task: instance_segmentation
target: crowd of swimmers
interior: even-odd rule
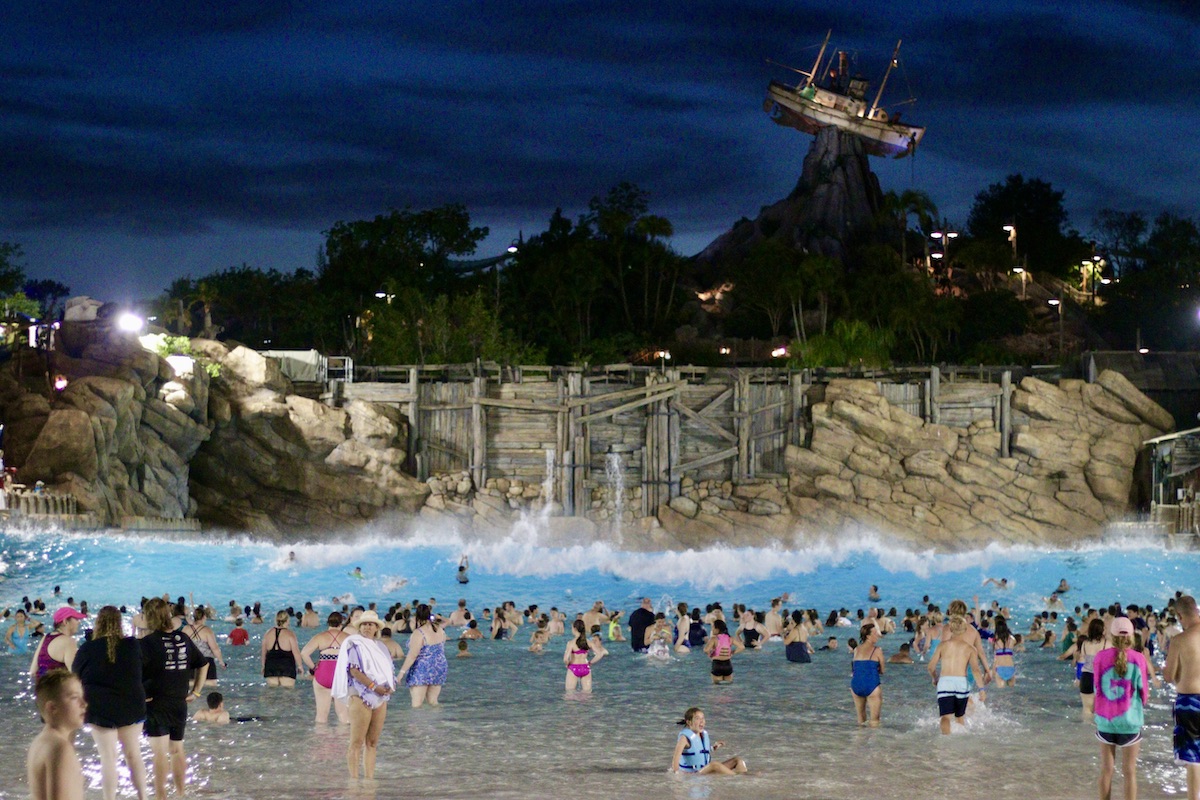
[[[1150,685],[1175,684],[1173,755],[1187,771],[1189,800],[1200,800],[1200,618],[1193,597],[1178,592],[1160,609],[1135,604],[1094,607],[1082,602],[1069,613],[1062,601],[1069,588],[1064,580],[1022,633],[1004,605],[951,600],[944,611],[927,597],[904,613],[872,605],[859,611],[788,609],[789,596],[775,598],[760,612],[739,604],[657,609],[647,597],[628,616],[599,602],[572,617],[556,608],[518,607],[510,600],[474,616],[463,598],[447,615],[437,614],[435,598],[390,606],[344,606],[322,619],[311,603],[278,611],[259,637],[259,667],[268,687],[292,687],[298,679],[312,679],[317,724],[327,725],[331,711],[349,727],[347,763],[350,776],[371,778],[389,701],[402,684],[408,689],[412,706],[437,705],[448,674],[445,645],[452,631],[460,659],[472,657],[468,642],[482,638],[526,641],[531,652],[544,653],[555,637],[564,636],[565,690],[591,693],[595,665],[610,653],[605,645],[623,642],[649,658],[668,659],[694,650],[707,656],[713,684],[732,682],[736,655],[777,641],[788,661],[807,664],[818,650],[840,650],[838,630],[849,628],[850,692],[858,725],[877,727],[883,720],[883,678],[890,665],[924,662],[934,690],[942,734],[964,726],[974,703],[986,701],[986,688],[1014,686],[1018,679],[1016,654],[1033,647],[1053,650],[1058,658],[1074,663],[1082,717],[1093,725],[1100,749],[1099,797],[1109,798],[1117,761],[1121,762],[1126,798],[1136,797],[1136,768]],[[147,598],[135,613],[105,605],[93,618],[70,598],[44,622],[45,604],[27,599],[13,613],[3,640],[12,651],[27,654],[45,727],[29,751],[29,778],[34,798],[83,797],[71,734],[86,722],[97,744],[105,799],[115,798],[118,748],[123,752],[138,798],[146,797],[147,771],[140,758],[139,734],[150,739],[155,796],[165,796],[168,780],[182,794],[186,772],[183,738],[189,709],[227,666],[222,646],[247,646],[246,625],[266,625],[260,605],[230,604],[225,619],[234,625],[227,636],[218,637],[206,623],[219,617],[215,609],[176,598]],[[671,757],[671,773],[740,774],[749,770],[743,757],[715,758],[723,743],[710,738],[702,708],[688,708]],[[232,721],[220,693],[210,690],[194,721],[221,724]],[[886,659],[879,641],[888,636],[903,640],[897,652]],[[84,621],[92,625],[81,645],[76,638]],[[301,642],[295,630],[321,628]],[[877,603],[878,587],[871,586],[867,596]],[[395,638],[407,633],[407,651]],[[1000,590],[1008,581],[988,580]]]

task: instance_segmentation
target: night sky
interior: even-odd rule
[[[395,208],[461,203],[492,232],[478,256],[499,254],[519,232],[540,233],[557,205],[574,218],[617,181],[630,180],[651,193],[651,210],[674,222],[676,251],[694,254],[743,215],[752,216],[793,189],[810,138],[772,123],[761,108],[768,79],[797,80],[765,59],[809,67],[828,28],[835,44],[857,51],[862,72],[876,81],[898,37],[905,40],[886,100],[917,96],[903,117],[928,129],[915,160],[871,160],[885,190],[924,189],[955,225],[964,226],[974,194],[1012,173],[1044,179],[1064,193],[1072,225],[1086,234],[1098,208],[1200,215],[1200,4],[1186,0],[1113,3],[1071,0],[815,3],[800,0],[618,3],[535,0],[471,2],[114,2],[4,3],[0,27],[0,240],[22,244],[28,276],[63,281],[76,293],[119,301],[158,295],[176,276],[198,276],[245,263],[261,269],[313,269],[324,231],[339,220],[365,219]]]

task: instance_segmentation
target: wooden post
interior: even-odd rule
[[[563,516],[576,516],[575,497],[575,477],[574,450],[567,450],[561,454],[561,482],[560,491]]]
[[[738,454],[734,479],[735,483],[748,479],[751,471],[750,461],[752,419],[749,413],[749,376],[738,376],[733,397],[734,419],[738,440]]]
[[[681,476],[676,472],[680,461],[681,444],[680,439],[680,414],[672,409],[671,401],[681,402],[681,390],[678,388],[663,399],[661,405],[662,411],[666,414],[665,423],[667,442],[667,454],[666,473],[668,501],[681,494]],[[680,377],[679,369],[674,369],[668,380],[678,381]]]
[[[940,369],[936,366],[932,366],[930,372],[930,422],[936,424],[940,422],[940,409],[939,405],[940,383]]]
[[[1000,457],[1007,458],[1011,456],[1011,435],[1012,431],[1011,408],[1011,395],[1012,391],[1011,380],[1011,371],[1005,370],[1001,377],[1000,416]]]
[[[478,400],[486,394],[486,378],[476,376],[473,380],[473,400],[471,409],[472,419],[472,439],[470,471],[476,489],[482,489],[486,481],[486,459],[487,455],[486,440],[486,425],[485,410]]]
[[[646,517],[656,515],[657,511],[657,506],[652,506],[651,489],[651,485],[646,476],[650,474],[648,465],[650,458],[647,447],[643,446],[639,451],[641,466],[642,484],[642,515]]]
[[[418,369],[414,367],[409,369],[409,393],[412,399],[407,405],[406,412],[409,422],[409,449],[408,458],[411,472],[415,475],[417,479],[423,481],[428,479],[428,475],[423,473],[425,462],[423,454],[422,428],[420,418],[420,390]]]

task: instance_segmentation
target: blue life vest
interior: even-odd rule
[[[686,771],[693,772],[699,771],[709,764],[711,751],[708,731],[703,731],[698,734],[688,729],[686,729],[679,734],[689,742],[680,755],[680,768]]]

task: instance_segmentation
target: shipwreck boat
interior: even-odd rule
[[[833,54],[822,72],[822,63],[829,40],[828,34],[810,72],[792,68],[807,79],[794,87],[774,80],[770,82],[764,108],[776,123],[816,135],[822,128],[833,126],[856,135],[862,140],[865,150],[871,155],[901,158],[914,153],[925,131],[924,127],[900,123],[898,114],[891,114],[879,104],[889,76],[896,65],[900,47],[898,42],[873,102],[869,104],[866,100],[868,81],[858,76],[850,76],[848,54],[844,51]],[[818,85],[817,76],[828,76],[826,86]]]

